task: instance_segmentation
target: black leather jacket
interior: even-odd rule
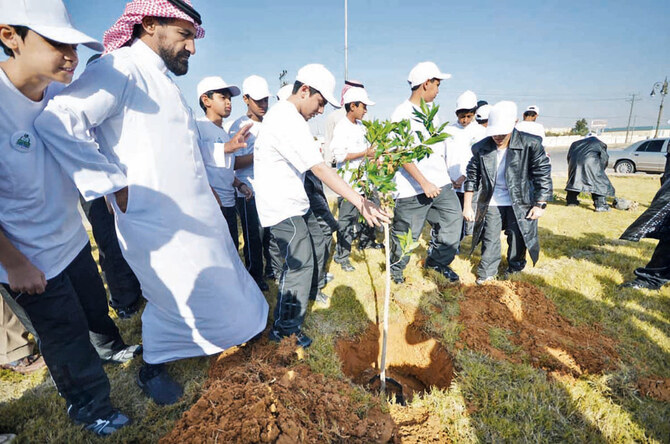
[[[550,161],[541,143],[540,137],[520,132],[515,129],[512,133],[506,157],[505,177],[514,213],[526,246],[534,263],[539,259],[539,247],[537,220],[530,221],[525,217],[536,202],[547,202],[553,199],[553,188]],[[473,155],[467,167],[467,178],[464,184],[464,191],[479,191],[473,236],[472,252],[480,241],[483,228],[484,217],[487,211],[495,186],[497,162],[497,146],[491,137],[487,137],[472,147]]]
[[[575,141],[570,147],[567,155],[568,165],[568,179],[565,187],[566,191],[583,192],[593,193],[604,196],[615,196],[615,190],[610,181],[605,173],[609,157],[607,153],[607,145],[596,137],[591,137]]]

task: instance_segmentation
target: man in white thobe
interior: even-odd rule
[[[185,74],[188,69],[188,59],[195,51],[194,39],[204,36],[197,11],[166,0],[156,0],[148,6],[146,1],[136,0],[127,5],[124,14],[104,36],[106,54],[90,65],[80,78],[50,103],[35,125],[54,156],[74,181],[86,200],[106,195],[114,210],[119,241],[125,258],[139,279],[147,304],[142,317],[143,325],[144,365],[138,374],[138,385],[158,404],[169,404],[177,401],[183,391],[168,374],[163,364],[174,360],[216,353],[249,340],[262,331],[266,325],[268,308],[267,302],[240,260],[221,212],[209,186],[199,147],[199,134],[194,118],[172,76]],[[244,135],[236,134],[229,143],[244,144]],[[224,163],[224,143],[214,149]],[[210,162],[218,162],[215,154]]]

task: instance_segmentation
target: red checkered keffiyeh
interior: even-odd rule
[[[183,19],[193,23],[196,29],[196,38],[200,38],[204,37],[205,33],[204,29],[200,26],[189,16],[174,6],[166,0],[134,0],[127,4],[123,14],[111,28],[104,33],[103,39],[103,43],[105,47],[105,54],[121,47],[127,43],[132,37],[133,29],[135,25],[141,23],[142,19],[147,16]],[[191,0],[184,0],[186,3],[191,4]]]

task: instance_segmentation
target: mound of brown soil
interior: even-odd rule
[[[460,308],[459,322],[464,328],[460,335],[461,342],[457,346],[466,346],[475,350],[483,351],[496,358],[517,362],[527,361],[538,368],[577,376],[583,373],[598,373],[613,367],[618,358],[615,348],[615,340],[603,335],[596,327],[583,326],[577,327],[558,313],[554,304],[535,286],[522,282],[496,282],[480,286],[473,286],[465,290],[463,300],[459,302]],[[504,351],[491,345],[490,332],[495,328],[510,332],[508,339],[515,350]]]
[[[642,395],[649,397],[658,401],[670,402],[670,378],[643,378],[638,383],[638,387]]]
[[[299,362],[301,350],[287,339],[278,346],[263,340],[252,345],[233,349],[221,355],[212,365],[209,379],[201,397],[180,419],[171,433],[161,439],[161,443],[230,443],[234,442],[255,443],[307,443],[338,442],[357,443],[388,442],[395,438],[397,428],[390,415],[382,412],[378,404],[371,408],[356,399],[353,389],[348,383],[312,373],[307,366]]]
[[[389,327],[387,346],[387,368],[386,375],[400,383],[405,400],[411,400],[415,393],[423,393],[432,387],[449,388],[453,376],[453,365],[451,357],[445,348],[418,327],[417,322],[410,324],[401,320],[394,320]],[[368,386],[373,378],[379,374],[382,345],[382,327],[370,323],[363,335],[352,340],[339,340],[336,345],[336,350],[341,361],[343,372],[358,384]]]

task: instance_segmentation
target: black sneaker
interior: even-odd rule
[[[404,276],[400,275],[392,275],[391,278],[394,283],[398,284],[402,284],[406,281],[405,280]]]
[[[135,357],[140,355],[143,351],[142,345],[137,344],[127,346],[115,352],[110,358],[102,359],[103,363],[123,364],[131,360]]]
[[[371,242],[366,244],[358,246],[359,251],[370,249],[376,250],[380,249],[384,249],[384,244],[375,242]]]
[[[636,278],[636,279],[624,283],[620,285],[620,288],[647,289],[654,290],[660,290],[661,286],[650,283]]]
[[[182,388],[168,373],[164,365],[151,365],[145,363],[138,373],[137,382],[138,386],[142,389],[144,393],[152,399],[157,405],[168,405],[176,403],[183,394]]]
[[[304,348],[308,348],[312,343],[312,339],[305,334],[301,331],[293,334],[296,336],[296,344]],[[268,334],[268,338],[274,342],[280,342],[283,338],[292,335],[281,335],[278,331],[274,330],[270,330]]]
[[[129,306],[116,308],[114,309],[119,319],[128,319],[133,317],[139,311],[140,307],[140,303],[139,302]]]
[[[352,272],[356,270],[354,266],[351,264],[349,260],[346,260],[346,261],[339,263],[338,263],[343,271],[348,272]]]
[[[92,431],[95,435],[103,437],[111,435],[120,429],[131,424],[131,420],[126,416],[116,409],[109,416],[95,420],[95,421],[84,426],[84,430]]]
[[[608,212],[610,211],[610,207],[608,206],[597,206],[599,207],[595,207],[595,212]]]
[[[269,290],[269,286],[265,281],[263,278],[256,280],[256,282],[259,288],[262,292],[264,292]]]
[[[460,277],[449,267],[442,267],[438,265],[430,265],[426,264],[425,268],[434,270],[441,274],[448,280],[453,283],[459,281]]]

